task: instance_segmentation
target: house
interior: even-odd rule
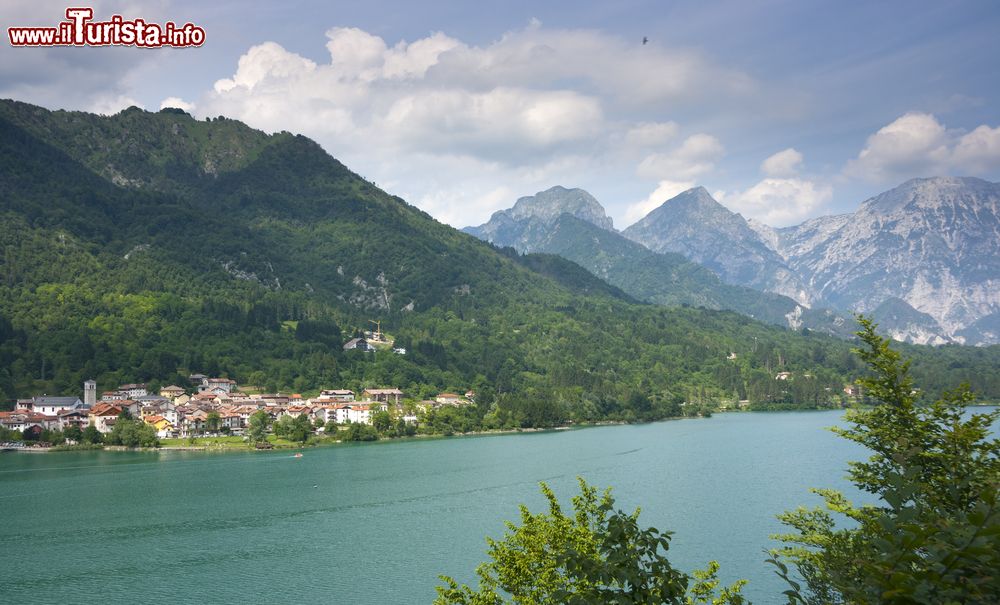
[[[852,398],[857,399],[861,398],[863,393],[863,389],[861,385],[853,384],[846,384],[843,389],[843,391],[848,397]]]
[[[266,406],[287,406],[289,402],[289,396],[278,394],[262,394],[252,397]]]
[[[199,393],[204,392],[214,392],[218,394],[227,394],[238,389],[236,381],[226,378],[212,378],[204,377],[198,387]]]
[[[221,426],[233,430],[238,430],[246,427],[246,423],[243,416],[240,412],[239,408],[235,407],[224,407],[219,410],[221,421]]]
[[[160,389],[160,396],[173,400],[177,397],[184,394],[185,390],[179,386],[173,385],[169,385],[171,386],[164,387]]]
[[[355,399],[355,394],[352,390],[335,389],[331,390],[325,390],[321,391],[320,396],[321,398],[336,402],[353,402]]]
[[[398,404],[403,395],[402,391],[396,388],[389,388],[387,389],[365,389],[362,393],[362,397],[364,401],[374,401],[378,402]]]
[[[135,401],[142,407],[150,405],[158,405],[167,403],[171,400],[163,396],[157,395],[146,395],[141,397],[136,398]]]
[[[189,380],[192,384],[199,385],[207,378],[207,376],[199,373],[192,374],[188,376]]]
[[[452,393],[440,393],[435,398],[435,402],[442,405],[450,405],[457,406],[466,402],[459,395]]]
[[[393,352],[396,354],[405,356],[407,353],[407,349],[403,347],[399,347],[397,348],[393,348]]]
[[[167,438],[173,436],[176,432],[172,423],[164,417],[156,415],[152,415],[144,418],[144,421],[152,426],[156,429],[157,437],[162,438]]]
[[[192,400],[195,404],[199,404],[214,403],[219,396],[219,395],[213,392],[208,391],[204,391],[197,394],[193,396]]]
[[[295,418],[302,414],[309,416],[312,414],[312,410],[310,407],[302,405],[293,405],[286,408],[281,415],[287,415]]]
[[[121,401],[125,400],[129,398],[125,392],[117,391],[106,391],[102,393],[101,400],[103,402],[110,402]]]
[[[180,422],[180,436],[185,437],[191,435],[202,433],[204,431],[208,413],[199,409],[183,416]]]
[[[52,416],[56,416],[61,412],[76,409],[84,409],[84,405],[80,398],[71,396],[67,397],[55,397],[43,395],[31,399],[30,409],[35,413]]]
[[[147,395],[148,394],[147,389],[145,384],[126,384],[119,386],[118,391],[125,393],[128,399],[132,399],[134,400]]]
[[[110,433],[119,415],[123,412],[125,408],[117,403],[101,402],[94,406],[90,411],[88,415],[88,424],[92,425],[101,433]]]
[[[348,406],[346,418],[349,423],[372,425],[372,411],[369,405],[358,403]]]
[[[350,350],[358,350],[366,352],[372,352],[376,349],[364,338],[355,338],[350,340],[343,345],[343,350],[347,351]]]
[[[788,380],[792,378],[792,373],[790,372],[779,372],[779,373],[775,375],[775,380],[781,380],[783,381]]]
[[[71,426],[75,426],[83,430],[89,423],[89,417],[88,410],[81,408],[79,409],[74,409],[61,412],[57,415],[58,421],[58,428],[64,431]]]
[[[49,416],[30,411],[18,410],[12,411],[0,412],[0,425],[10,430],[24,432],[30,430],[34,427],[38,427],[38,432],[44,429],[58,428],[58,419],[53,416]]]

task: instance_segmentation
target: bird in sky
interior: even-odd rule
[[[642,44],[645,45],[649,42],[648,37],[644,36],[642,40]]]

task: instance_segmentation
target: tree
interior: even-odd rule
[[[213,410],[207,414],[206,421],[205,420],[206,429],[210,432],[218,432],[221,425],[221,416],[218,412]]]
[[[96,444],[102,443],[103,439],[102,435],[95,426],[92,424],[83,429],[81,438],[83,443]]]
[[[877,405],[869,410],[850,410],[847,417],[852,426],[834,432],[873,451],[868,461],[850,463],[849,477],[858,488],[878,497],[879,505],[857,507],[834,490],[814,490],[824,498],[826,510],[801,508],[778,517],[795,531],[778,537],[788,545],[773,552],[772,562],[791,587],[786,593],[792,604],[850,603],[1000,603],[1000,508],[996,494],[1000,479],[1000,441],[991,437],[991,428],[1000,412],[967,413],[973,397],[965,384],[929,406],[918,406],[908,364],[876,332],[877,325],[860,316],[861,329],[857,334],[865,346],[856,352],[872,371],[872,376],[859,381]],[[794,566],[803,585],[791,577],[788,566]],[[847,525],[830,513],[850,521]]]
[[[372,424],[379,433],[384,433],[388,432],[392,425],[392,418],[388,411],[381,410],[372,415]]]
[[[288,415],[282,415],[273,425],[273,431],[276,436],[281,437],[288,437],[293,429],[293,418]]]
[[[306,442],[312,433],[312,425],[307,415],[303,413],[291,421],[289,429],[286,434],[287,438],[293,441]]]
[[[268,428],[270,424],[270,417],[266,411],[259,410],[251,415],[248,423],[248,429],[247,433],[252,446],[266,441]]]
[[[436,604],[496,605],[507,602],[529,604],[573,604],[606,603],[631,604],[721,604],[739,605],[746,602],[740,593],[743,580],[715,595],[717,565],[713,561],[707,570],[697,573],[693,585],[690,576],[675,569],[664,555],[669,547],[670,533],[662,533],[654,528],[641,528],[637,522],[639,511],[628,513],[613,509],[614,501],[609,488],[599,496],[596,488],[579,479],[581,493],[573,498],[574,516],[565,515],[553,492],[543,482],[540,489],[548,501],[549,513],[533,514],[522,504],[520,526],[508,522],[508,533],[499,541],[487,538],[491,560],[476,569],[480,584],[478,591],[457,583],[451,577],[441,576],[446,586],[438,586]],[[505,601],[505,594],[510,595],[512,601]]]
[[[65,438],[70,441],[77,442],[77,443],[81,441],[83,432],[78,426],[74,425],[69,425],[63,432]]]

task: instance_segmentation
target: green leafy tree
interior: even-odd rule
[[[75,442],[79,443],[81,441],[83,432],[78,426],[74,425],[70,425],[63,431],[65,439]]]
[[[887,603],[1000,603],[1000,508],[996,497],[1000,479],[1000,441],[991,437],[991,427],[1000,416],[999,412],[969,413],[967,406],[974,398],[964,384],[929,406],[920,406],[909,373],[909,364],[878,335],[873,321],[859,316],[861,347],[857,352],[873,374],[859,381],[876,404],[872,409],[849,410],[847,418],[851,425],[834,431],[872,451],[869,460],[850,463],[849,477],[860,489],[878,497],[880,504],[857,507],[835,490],[814,490],[825,499],[825,508],[791,510],[778,517],[795,531],[778,537],[787,544],[774,552],[771,561],[792,587],[785,593],[792,604]]]
[[[221,416],[218,412],[213,410],[207,414],[205,424],[207,431],[212,432],[218,432],[221,425]]]
[[[622,604],[722,604],[739,605],[746,602],[740,593],[744,580],[716,594],[718,565],[712,562],[708,569],[692,578],[672,566],[666,556],[671,533],[638,526],[639,510],[629,514],[615,508],[609,488],[599,495],[596,488],[579,479],[581,493],[573,498],[574,515],[566,515],[552,491],[543,483],[540,488],[548,501],[548,513],[533,514],[522,504],[520,526],[508,522],[508,532],[502,540],[487,539],[491,561],[478,566],[479,588],[474,590],[446,576],[440,576],[445,585],[437,587],[436,605],[563,604],[617,603]]]
[[[94,444],[99,444],[103,442],[103,436],[94,425],[91,424],[84,428],[81,434],[81,439],[83,443]]]
[[[379,433],[385,433],[389,431],[392,426],[392,418],[388,411],[381,410],[372,415],[372,424]]]
[[[270,417],[266,411],[259,410],[251,415],[248,424],[247,434],[251,445],[255,445],[266,442],[267,438],[267,433],[270,423]]]
[[[358,423],[349,423],[344,431],[342,431],[342,441],[371,441],[378,440],[379,436],[377,431],[370,425]]]
[[[312,433],[312,424],[307,415],[303,413],[291,420],[290,426],[286,434],[288,439],[304,443],[308,440]]]
[[[278,437],[289,437],[293,429],[293,418],[288,415],[282,415],[273,425],[273,432]]]

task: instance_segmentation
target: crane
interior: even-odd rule
[[[380,320],[369,320],[369,322],[376,325],[376,329],[373,335],[373,339],[379,342],[383,341],[383,335],[380,328]]]

